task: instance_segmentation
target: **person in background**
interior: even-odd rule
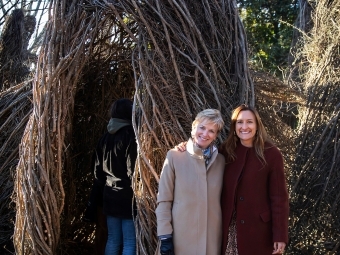
[[[187,141],[185,153],[177,151],[173,149],[168,151],[161,174],[157,199],[156,218],[157,216],[157,232],[160,242],[160,247],[155,254],[170,255],[186,255],[203,254],[216,255],[220,254],[222,233],[222,218],[220,202],[220,198],[222,190],[222,182],[225,163],[224,157],[220,154],[214,144],[216,139],[224,125],[223,120],[219,111],[214,109],[207,109],[198,113],[192,124],[192,137]]]
[[[111,118],[107,126],[107,131],[100,139],[95,151],[95,164],[94,168],[95,178],[95,183],[102,192],[102,196],[103,212],[106,216],[108,233],[105,251],[105,255],[116,255],[120,254],[127,255],[136,255],[136,236],[133,218],[136,214],[136,206],[133,199],[133,191],[131,183],[137,155],[137,146],[135,138],[135,134],[131,123],[132,117],[132,101],[128,99],[119,99],[112,104],[110,112]]]
[[[250,254],[257,255],[282,254],[288,241],[288,231],[289,201],[284,170],[284,166],[282,154],[269,138],[259,115],[255,108],[243,104],[236,108],[232,114],[229,134],[225,142],[220,146],[219,150],[225,157],[226,163],[223,180],[223,189],[221,199],[223,228],[222,255],[246,255]],[[181,143],[177,148],[182,151],[186,148]]]

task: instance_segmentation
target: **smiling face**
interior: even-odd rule
[[[239,138],[242,144],[247,147],[251,147],[253,146],[253,142],[256,134],[257,127],[255,115],[249,110],[244,110],[240,112],[239,113],[235,124],[235,128],[236,134]]]
[[[206,149],[216,138],[218,134],[218,129],[216,124],[207,120],[203,120],[203,121],[197,124],[193,129],[191,134],[192,134],[193,139],[197,146],[198,146],[202,149]]]

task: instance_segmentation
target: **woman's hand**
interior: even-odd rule
[[[286,244],[283,242],[275,242],[274,245],[274,250],[272,254],[282,254],[284,251]]]
[[[174,148],[175,150],[183,152],[186,151],[186,146],[187,142],[181,142],[181,143],[175,146]]]

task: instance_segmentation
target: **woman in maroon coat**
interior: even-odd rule
[[[252,107],[245,105],[241,105],[234,110],[232,116],[229,135],[226,141],[221,145],[220,150],[226,159],[226,163],[221,201],[222,209],[223,233],[222,254],[233,255],[259,255],[282,254],[288,241],[288,225],[289,205],[282,156],[280,152],[270,141],[257,111]]]

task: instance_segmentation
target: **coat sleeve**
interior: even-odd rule
[[[172,217],[172,203],[174,198],[175,178],[175,173],[171,158],[171,153],[169,151],[165,160],[161,174],[160,178],[159,187],[157,198],[157,206],[156,210],[157,224],[157,234],[158,236],[162,235],[173,234]]]
[[[289,206],[289,201],[287,188],[285,175],[284,170],[284,165],[283,158],[281,152],[275,147],[271,149],[270,158],[267,162],[269,165],[271,170],[270,171],[269,181],[270,185],[270,196],[272,216],[272,224],[273,242],[283,242],[288,243],[288,228]]]
[[[129,140],[129,144],[127,150],[127,163],[126,161],[127,169],[127,174],[131,179],[134,172],[137,155],[137,145],[136,140],[134,135],[131,135],[130,139]]]

